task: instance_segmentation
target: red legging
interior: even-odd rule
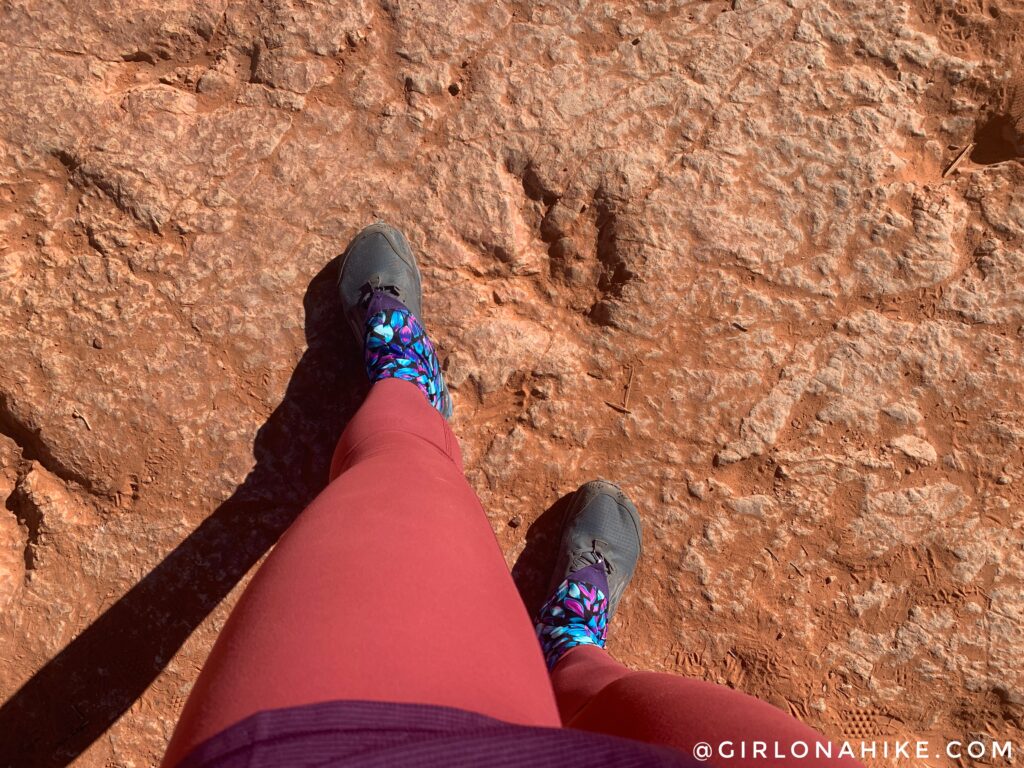
[[[447,424],[412,383],[391,379],[376,384],[340,439],[332,464],[330,484],[290,527],[247,587],[217,640],[189,698],[163,761],[170,768],[201,742],[258,711],[333,700],[352,699],[433,704],[469,710],[514,723],[581,728],[673,746],[690,753],[695,743],[746,740],[819,742],[822,736],[771,705],[725,687],[665,674],[630,671],[597,648],[581,647],[569,651],[548,676],[534,631],[478,498],[463,476],[459,446]],[[768,766],[768,761],[734,759],[729,766]],[[806,768],[806,761],[772,760],[771,765]],[[466,620],[483,611],[487,622]],[[833,760],[853,768],[858,762]]]

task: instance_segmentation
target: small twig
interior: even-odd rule
[[[970,142],[964,148],[947,167],[942,174],[942,178],[945,178],[951,175],[968,154],[975,148],[976,144],[975,142]]]
[[[81,419],[84,424],[89,431],[93,431],[91,425],[87,418],[82,414],[76,410],[72,412],[72,417]]]
[[[632,413],[628,409],[622,406],[612,403],[608,401],[604,401],[606,405],[607,405],[617,411],[627,414]]]
[[[635,367],[631,365],[629,368],[629,373],[627,382],[625,386],[623,401],[622,406],[624,410],[628,410],[629,399],[633,382]]]

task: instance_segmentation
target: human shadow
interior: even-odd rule
[[[536,615],[542,605],[550,595],[550,583],[553,568],[558,552],[558,542],[562,521],[573,492],[569,492],[561,497],[539,516],[529,528],[526,535],[526,543],[512,568],[512,575],[524,603],[531,617]]]
[[[292,521],[325,485],[333,446],[364,395],[365,382],[335,296],[336,263],[331,262],[310,282],[304,298],[307,349],[294,370],[283,399],[256,435],[254,446],[255,465],[240,486],[154,569],[44,666],[0,708],[0,766],[65,767],[102,735],[143,693],[197,627],[282,534]]]

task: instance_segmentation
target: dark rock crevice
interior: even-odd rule
[[[36,566],[36,549],[38,545],[44,520],[42,510],[29,499],[19,479],[19,483],[5,501],[5,507],[27,531],[27,538],[24,549],[25,581],[29,581]]]
[[[1021,126],[1009,114],[995,114],[980,125],[975,134],[975,146],[970,156],[971,161],[984,165],[989,165],[1012,160],[1024,158],[1024,134],[1019,133]]]

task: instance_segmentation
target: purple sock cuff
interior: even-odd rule
[[[605,596],[608,596],[609,592],[605,567],[603,563],[588,566],[573,572],[567,576],[567,579],[586,583],[596,587],[603,592]]]
[[[402,310],[412,313],[401,301],[391,294],[386,291],[380,290],[374,290],[367,308],[367,318],[371,317],[381,311],[387,311]]]

